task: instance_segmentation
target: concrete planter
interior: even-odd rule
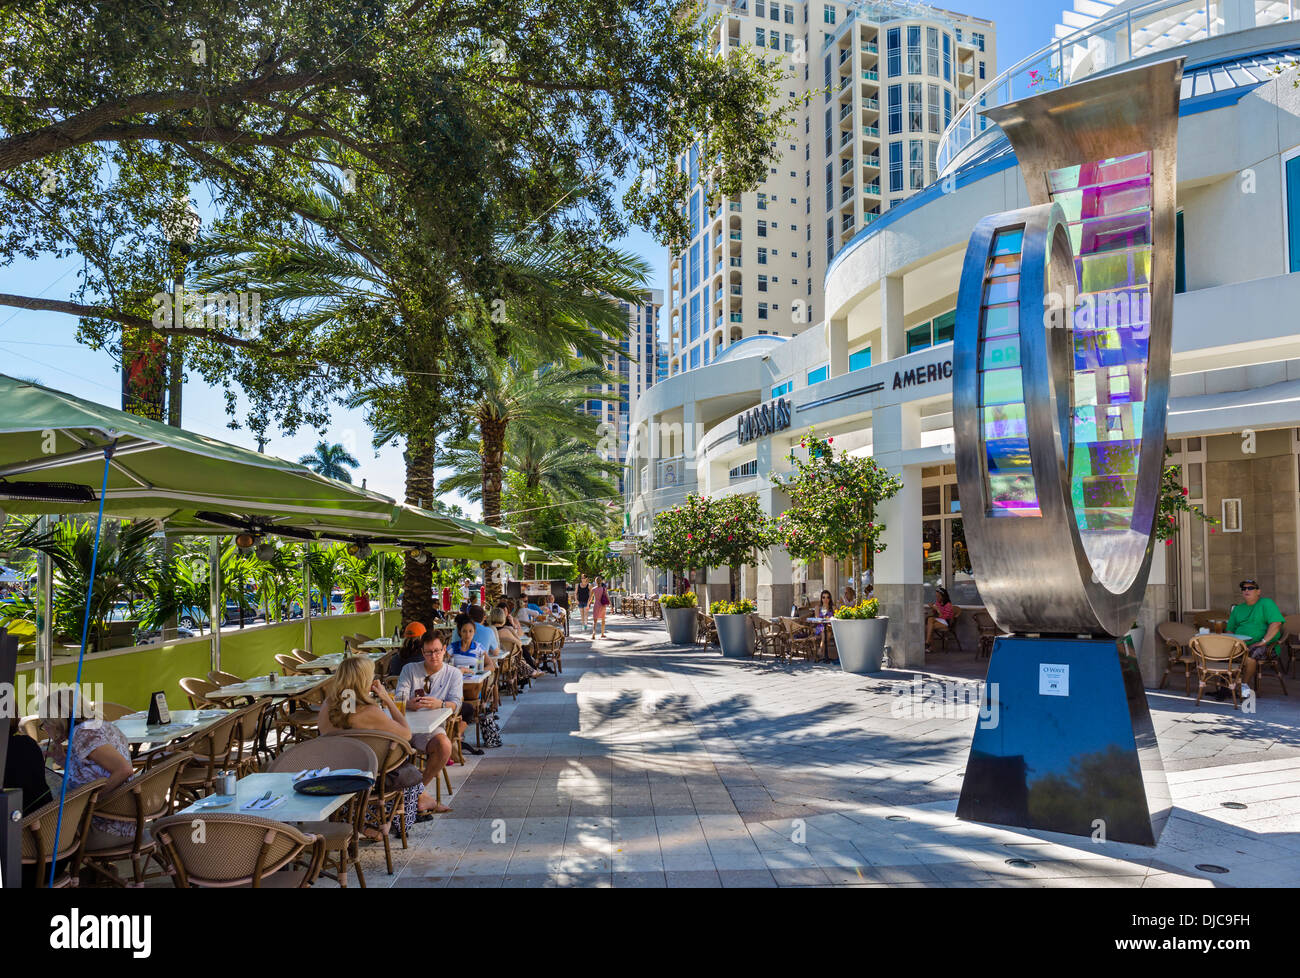
[[[671,643],[677,645],[692,645],[695,641],[697,628],[696,623],[697,608],[693,607],[681,608],[670,608],[662,605],[663,617]]]
[[[888,617],[879,617],[874,619],[832,619],[831,624],[842,671],[854,674],[869,674],[881,671],[888,621]]]
[[[714,620],[723,657],[736,658],[752,658],[755,647],[755,633],[753,624],[748,614],[715,614]]]

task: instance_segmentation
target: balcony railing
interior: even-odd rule
[[[863,109],[870,110],[878,111],[879,107],[879,99],[872,97],[863,99]]]
[[[877,82],[879,78],[878,72],[874,70],[864,70],[862,73],[862,80],[870,82]]]
[[[738,201],[730,201],[728,207],[729,211],[734,212],[738,212],[742,211],[742,203]]]
[[[878,54],[878,46],[876,42],[863,42],[860,46],[861,52],[872,54]]]
[[[863,158],[863,166],[870,166],[879,169],[880,165],[880,159],[879,154],[871,154]]]
[[[877,182],[873,182],[865,185],[863,189],[863,194],[873,195],[879,197],[880,195],[880,184]]]
[[[968,103],[956,115],[940,140],[937,162],[940,174],[947,174],[960,160],[963,150],[984,133],[997,127],[979,113],[1045,90],[1059,88],[1138,59],[1211,38],[1271,24],[1292,21],[1300,14],[1300,0],[1258,0],[1229,4],[1199,0],[1152,0],[1117,9],[1064,37],[1054,41],[1005,70],[975,92]],[[972,76],[977,68],[973,59],[959,66],[961,75]],[[1231,6],[1236,16],[1224,17]]]
[[[731,323],[738,324],[742,323],[742,314],[738,313],[729,313],[729,320]]]
[[[741,232],[737,231],[733,231],[728,234],[731,241],[742,241],[742,236]]]
[[[853,160],[851,156],[850,158],[843,160],[840,167],[840,174],[841,176],[848,172],[853,167]]]
[[[733,296],[738,297],[742,296],[742,286],[738,285],[732,285],[729,289],[729,294]]]
[[[737,268],[742,267],[742,256],[730,256],[729,261],[730,267]]]
[[[862,135],[869,138],[878,139],[880,134],[879,127],[875,126],[862,126]]]
[[[850,142],[853,137],[853,131],[850,129],[842,132],[839,145],[842,147]]]

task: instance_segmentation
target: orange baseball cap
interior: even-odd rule
[[[426,630],[425,626],[417,620],[407,625],[403,634],[405,638],[417,638],[421,637],[425,634]]]

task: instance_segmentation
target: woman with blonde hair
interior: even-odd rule
[[[408,740],[411,735],[410,727],[391,695],[374,674],[374,662],[367,656],[346,657],[326,685],[318,724],[321,735],[351,729],[380,730]]]
[[[332,677],[326,682],[323,702],[319,713],[318,726],[321,736],[347,730],[374,730],[388,733],[408,741],[413,737],[404,714],[384,685],[376,679],[374,662],[368,656],[351,656],[344,659]],[[417,768],[410,764],[414,783],[406,788],[405,807],[406,829],[410,829],[417,819],[423,784]],[[368,839],[381,840],[377,830],[369,827],[364,831]]]

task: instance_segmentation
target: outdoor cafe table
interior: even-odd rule
[[[340,652],[323,655],[304,663],[296,668],[300,671],[323,671],[332,672],[336,670],[346,658],[351,657],[351,653],[344,653]],[[365,654],[373,661],[376,661],[384,656],[385,652],[369,652]]]
[[[164,745],[210,728],[233,711],[221,709],[181,710],[171,712],[172,723],[150,727],[147,723],[147,711],[124,715],[113,722],[134,748],[143,745]]]
[[[384,638],[374,639],[361,644],[357,647],[363,649],[375,649],[390,650],[402,647],[404,639]]]
[[[233,801],[223,805],[213,804],[212,798],[226,798],[230,796],[207,796],[177,813],[184,815],[201,815],[207,812],[248,814],[283,822],[305,822],[324,821],[351,798],[351,794],[333,795],[308,795],[293,791],[295,772],[263,773],[248,774],[236,782],[236,794]],[[264,796],[269,789],[273,797],[284,796],[283,802],[268,810],[246,809],[244,806]]]
[[[299,696],[326,681],[325,676],[293,676],[287,677],[277,676],[274,681],[270,681],[263,675],[250,680],[221,687],[205,694],[206,698],[215,700],[222,699],[255,698],[285,696]]]
[[[452,710],[444,707],[433,709],[412,710],[408,708],[405,715],[408,724],[413,734],[429,734],[442,729],[446,721],[452,715]]]

